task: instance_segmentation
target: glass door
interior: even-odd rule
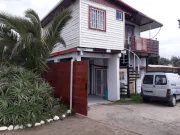
[[[96,95],[104,96],[104,93],[107,88],[107,70],[105,69],[96,69],[96,85],[95,83],[96,87]]]
[[[100,69],[96,69],[96,95],[100,95],[101,97],[102,93],[102,71]]]
[[[125,28],[125,41],[126,45],[129,44],[130,44],[130,37],[134,36],[134,27],[126,25]]]

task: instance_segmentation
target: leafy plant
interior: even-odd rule
[[[67,9],[63,10],[56,14],[51,23],[47,27],[43,29],[41,23],[40,19],[38,15],[34,10],[30,9],[25,11],[25,17],[21,17],[12,15],[4,12],[0,13],[0,25],[1,23],[0,29],[3,33],[0,37],[0,53],[3,55],[1,59],[1,63],[3,61],[7,62],[7,61],[12,64],[20,65],[26,68],[40,73],[44,70],[47,58],[52,51],[54,47],[56,44],[60,44],[65,45],[65,42],[61,36],[61,33],[63,29],[71,18],[71,11]]]
[[[41,77],[31,71],[25,69],[20,67],[10,66],[1,66],[0,69],[0,125],[7,125],[7,126],[11,124],[15,125],[17,124],[21,125],[25,125],[29,123],[34,123],[42,120],[46,120],[47,118],[51,118],[55,115],[61,114],[65,112],[66,111],[66,107],[61,103],[60,104],[60,100],[54,98],[53,89],[49,84],[44,81]]]

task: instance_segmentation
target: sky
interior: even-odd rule
[[[173,0],[173,2],[168,0],[122,0],[131,6],[144,13],[150,17],[160,22],[164,25],[159,33],[156,38],[159,40],[160,44],[160,56],[168,58],[171,58],[171,56],[179,56],[180,58],[180,30],[178,27],[178,21],[176,20],[180,19],[180,10],[179,6],[180,4],[180,0]],[[31,8],[35,10],[40,16],[40,18],[42,18],[61,0],[9,0],[0,0],[0,11],[12,13],[15,15],[20,15],[22,16],[24,11],[27,9]],[[156,29],[151,31],[151,37],[154,37],[159,30],[160,29]],[[146,32],[141,34],[142,37],[149,37],[149,34],[150,33]]]

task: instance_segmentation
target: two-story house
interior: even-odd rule
[[[159,42],[155,40],[148,39],[144,39],[140,37],[140,33],[151,30],[157,28],[162,27],[162,24],[147,16],[123,2],[120,0],[62,0],[46,15],[42,21],[42,26],[46,29],[56,13],[64,9],[64,8],[68,8],[72,10],[72,19],[68,23],[68,25],[63,29],[62,36],[66,43],[66,48],[61,45],[56,45],[48,60],[50,62],[59,63],[76,61],[80,63],[86,61],[89,65],[81,68],[82,69],[87,68],[87,95],[97,95],[100,97],[106,97],[106,99],[111,101],[115,101],[120,99],[120,81],[121,81],[128,85],[128,93],[130,93],[130,89],[135,89],[131,84],[135,84],[140,82],[140,79],[138,79],[136,74],[139,74],[139,70],[141,66],[145,66],[146,64],[147,57],[152,56],[159,56]],[[71,88],[75,88],[71,84]],[[87,101],[88,96],[85,96]],[[72,75],[77,76],[76,73]],[[82,90],[78,93],[82,93]],[[78,89],[73,91],[78,91]],[[85,92],[85,86],[84,89]]]

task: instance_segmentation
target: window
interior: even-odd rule
[[[89,27],[90,29],[94,29],[104,31],[106,31],[106,11],[104,10],[98,9],[93,7],[89,7]]]
[[[123,21],[123,12],[118,10],[116,12],[116,19],[122,21]]]
[[[155,85],[167,85],[167,80],[165,75],[156,75],[155,80]]]
[[[153,84],[153,80],[154,76],[152,75],[145,75],[143,82],[143,84]]]

